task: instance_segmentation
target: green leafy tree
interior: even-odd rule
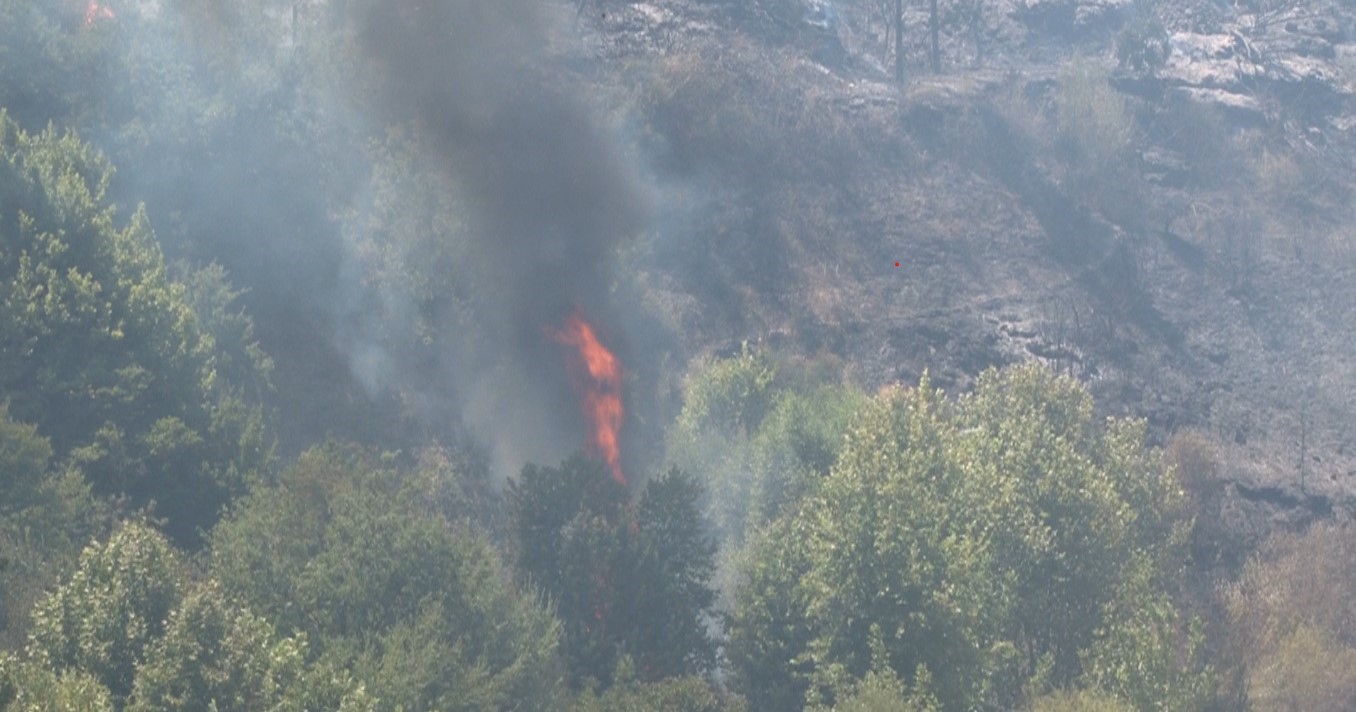
[[[9,417],[7,405],[0,404],[0,494],[0,514],[11,513],[32,503],[53,455],[52,447],[47,439],[39,435],[35,426],[15,421]]]
[[[1203,710],[1213,705],[1215,693],[1214,669],[1206,660],[1202,627],[1198,619],[1185,620],[1164,592],[1154,590],[1146,579],[1126,581],[1125,588],[1108,606],[1105,627],[1098,630],[1094,641],[1084,652],[1084,678],[1088,685],[1108,691],[1138,710],[1158,709]],[[1141,575],[1150,569],[1140,566]]]
[[[82,547],[90,538],[103,533],[106,510],[96,502],[82,476],[77,472],[51,472],[49,468],[52,452],[50,442],[39,434],[34,426],[10,419],[7,407],[0,403],[0,647],[18,648],[25,641],[31,606],[73,567]]]
[[[164,536],[142,524],[128,523],[103,544],[91,544],[81,556],[79,567],[72,578],[35,607],[31,645],[36,659],[59,673],[71,670],[85,671],[105,686],[119,704],[131,693],[136,669],[145,660],[148,647],[163,634],[170,612],[180,600],[183,583],[182,561]]]
[[[768,353],[746,347],[739,355],[698,365],[685,388],[683,408],[667,439],[667,461],[699,478],[707,495],[703,507],[719,546],[715,579],[725,604],[732,600],[739,582],[734,567],[746,539],[816,489],[835,459],[852,416],[866,399],[856,388],[837,384],[820,365],[779,363]]]
[[[1133,113],[1127,99],[1112,86],[1108,71],[1092,59],[1073,59],[1062,69],[1053,102],[1057,126],[1056,155],[1063,157],[1069,189],[1080,202],[1110,219],[1125,225],[1141,225],[1144,221],[1146,199],[1142,180],[1137,172],[1134,156],[1136,129]]]
[[[94,497],[88,485],[77,471],[46,474],[34,495],[36,501],[21,510],[0,516],[0,647],[19,648],[27,636],[32,607],[76,566],[83,544],[92,538],[105,536],[112,519],[109,507]]]
[[[929,691],[943,708],[1021,704],[1029,691],[1068,686],[1085,678],[1139,706],[1159,704],[1193,710],[1209,701],[1212,674],[1169,595],[1178,585],[1190,532],[1176,478],[1145,445],[1143,423],[1128,421],[1095,422],[1090,398],[1077,383],[1033,366],[986,372],[971,395],[948,400],[925,379],[916,390],[885,390],[859,412],[830,475],[797,507],[772,526],[740,563],[746,581],[728,621],[734,684],[757,709],[795,709],[787,691],[804,691],[803,698],[833,706],[883,659],[905,685],[915,685],[920,670],[927,670]],[[880,627],[879,652],[872,652],[872,626]],[[1154,602],[1152,614],[1131,602]]]
[[[94,121],[103,113],[110,65],[115,64],[123,46],[120,37],[102,22],[84,25],[85,3],[33,3],[20,0],[0,0],[0,106],[7,107],[26,127],[39,128],[53,122],[70,126]]]
[[[613,674],[614,684],[601,694],[591,689],[584,690],[571,707],[572,712],[743,712],[745,706],[741,699],[731,697],[716,690],[706,681],[694,676],[670,678],[645,683],[636,678],[633,660],[624,656],[619,662],[617,671]]]
[[[984,517],[991,523],[995,560],[1011,606],[1003,636],[1025,653],[1021,666],[1027,674],[1035,670],[1041,657],[1050,656],[1052,680],[1062,686],[1080,671],[1079,653],[1088,645],[1123,582],[1150,576],[1149,590],[1163,591],[1184,566],[1187,541],[1186,501],[1176,479],[1144,444],[1143,423],[1132,421],[1095,422],[1091,398],[1074,380],[1055,377],[1044,369],[1029,367],[983,374],[973,394],[960,400],[956,421],[962,430],[957,453],[968,480],[985,484]]]
[[[57,673],[42,664],[31,661],[22,661],[7,653],[0,652],[0,712],[114,712],[115,708],[110,692],[91,673],[73,669]]]
[[[818,708],[823,712],[938,712],[939,704],[931,690],[931,676],[925,666],[920,666],[914,673],[912,687],[906,686],[889,664],[888,656],[878,625],[870,628],[870,645],[872,653],[872,668],[863,679],[849,682],[834,694],[838,701],[832,708]]]
[[[222,341],[198,318],[184,286],[171,280],[144,212],[138,209],[121,229],[115,226],[115,214],[105,198],[113,169],[105,159],[73,135],[50,130],[28,135],[0,110],[0,254],[0,388],[7,396],[11,416],[35,425],[38,433],[50,440],[56,456],[76,463],[101,494],[129,494],[138,505],[154,501],[176,539],[192,541],[198,524],[214,521],[220,505],[268,466],[272,451],[257,407],[242,402],[217,366],[232,349],[227,331],[221,331]]]
[[[807,608],[807,592],[803,584],[809,566],[805,528],[798,514],[792,514],[774,522],[752,539],[740,558],[738,567],[743,579],[735,594],[733,607],[725,617],[727,635],[726,654],[731,664],[731,687],[744,695],[754,710],[795,710],[805,703],[811,666],[805,656],[813,635]]]
[[[557,660],[558,626],[535,598],[512,587],[486,539],[430,511],[419,499],[427,490],[420,478],[407,478],[393,466],[333,447],[308,451],[273,486],[261,488],[241,500],[211,535],[211,568],[226,591],[286,631],[301,632],[320,658],[339,668],[351,668],[383,709],[494,710],[515,704],[532,709],[551,709],[560,677]]]
[[[925,380],[914,391],[889,391],[861,412],[834,470],[802,512],[806,526],[808,566],[804,582],[808,616],[816,630],[807,654],[814,665],[814,682],[820,689],[841,687],[850,678],[863,676],[870,667],[869,626],[877,623],[883,632],[886,653],[895,669],[910,675],[921,665],[934,672],[937,695],[946,706],[968,707],[981,701],[985,653],[995,640],[995,624],[1003,609],[991,574],[993,561],[980,511],[983,483],[965,477],[945,447],[955,436],[942,395]]]
[[[279,638],[270,623],[227,601],[216,581],[208,580],[189,592],[169,617],[164,636],[152,643],[137,673],[128,712],[148,712],[156,710],[280,711],[306,708],[316,695],[334,704],[329,709],[371,709],[375,705],[359,685],[334,675],[324,666],[314,669],[307,666],[305,639]]]
[[[632,645],[633,655],[644,667],[651,678],[705,673],[714,667],[714,651],[706,626],[716,597],[710,583],[714,570],[714,546],[708,538],[699,503],[702,493],[699,483],[676,469],[647,482],[639,504],[638,517],[645,554],[641,569],[648,584],[636,602],[642,619],[642,633]]]
[[[142,524],[126,524],[105,544],[88,547],[75,574],[37,607],[27,658],[0,658],[0,710],[107,710],[266,710],[272,712],[301,712],[306,709],[331,709],[358,712],[375,710],[375,702],[358,683],[326,662],[310,663],[304,638],[279,638],[270,623],[229,602],[212,578],[193,585],[186,595],[181,561],[164,537]]]
[[[705,534],[699,506],[700,486],[678,470],[650,481],[640,501],[638,514],[628,500],[626,488],[612,480],[601,464],[576,455],[555,468],[527,465],[518,480],[510,484],[510,507],[520,572],[549,595],[563,624],[572,680],[579,685],[590,679],[607,684],[622,654],[633,656],[644,680],[704,672],[714,663],[714,647],[705,626],[715,596],[708,584],[713,568],[713,549]]]
[[[1053,692],[1036,698],[1031,705],[1031,712],[1133,712],[1136,708],[1118,698],[1098,689]]]

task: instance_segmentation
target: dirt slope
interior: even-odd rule
[[[1210,507],[1244,545],[1277,523],[1289,526],[1356,508],[1356,280],[1352,204],[1356,147],[1351,80],[1356,68],[1356,13],[1327,2],[1224,8],[1212,3],[1138,4],[1116,0],[1029,0],[941,3],[943,74],[927,73],[926,3],[908,3],[905,51],[909,80],[899,89],[888,74],[877,2],[588,1],[577,17],[588,41],[559,49],[609,101],[644,119],[634,130],[650,152],[664,197],[658,229],[634,250],[621,288],[655,311],[693,355],[726,352],[748,339],[810,356],[832,354],[865,386],[916,379],[925,368],[944,386],[960,390],[987,365],[1038,359],[1086,380],[1107,412],[1146,417],[1160,442],[1183,427],[1202,430],[1219,444],[1223,466]],[[1077,148],[1078,128],[1060,111],[1077,76],[1107,78],[1129,119],[1126,150],[1101,156],[1095,143]],[[1137,64],[1146,47],[1163,55]]]

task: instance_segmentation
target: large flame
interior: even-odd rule
[[[551,333],[557,342],[574,347],[577,352],[578,361],[573,369],[581,396],[584,413],[590,424],[589,452],[607,463],[615,480],[623,485],[627,482],[620,465],[618,436],[623,420],[623,408],[621,396],[621,384],[622,374],[620,361],[598,339],[594,329],[577,310],[567,318],[563,329]]]

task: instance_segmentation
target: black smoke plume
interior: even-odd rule
[[[618,246],[644,229],[650,211],[641,179],[617,140],[599,121],[599,108],[570,93],[543,49],[561,33],[548,16],[557,4],[533,0],[402,0],[374,3],[359,10],[358,44],[377,78],[374,94],[386,121],[416,125],[436,154],[430,157],[461,189],[472,237],[466,249],[471,265],[448,279],[474,277],[473,307],[483,330],[472,344],[456,341],[447,365],[460,407],[469,424],[496,440],[497,470],[510,473],[526,459],[555,460],[582,442],[582,425],[558,346],[548,335],[575,306],[582,309],[617,344],[622,319],[609,298],[611,263]]]

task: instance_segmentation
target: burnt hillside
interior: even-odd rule
[[[916,380],[925,368],[944,387],[963,390],[986,365],[1038,360],[1083,379],[1109,414],[1144,416],[1160,442],[1184,428],[1205,432],[1224,453],[1212,507],[1230,532],[1252,542],[1273,523],[1292,525],[1352,507],[1356,473],[1351,332],[1356,314],[1351,203],[1356,139],[1352,94],[1356,73],[1356,14],[1336,3],[1182,4],[1101,1],[940,2],[940,74],[930,72],[927,4],[908,3],[904,25],[905,83],[897,87],[880,7],[863,1],[584,2],[577,16],[587,40],[555,47],[583,77],[638,117],[636,131],[665,178],[660,227],[628,253],[627,283],[696,354],[733,352],[744,339],[810,356],[832,354],[866,387]]]

